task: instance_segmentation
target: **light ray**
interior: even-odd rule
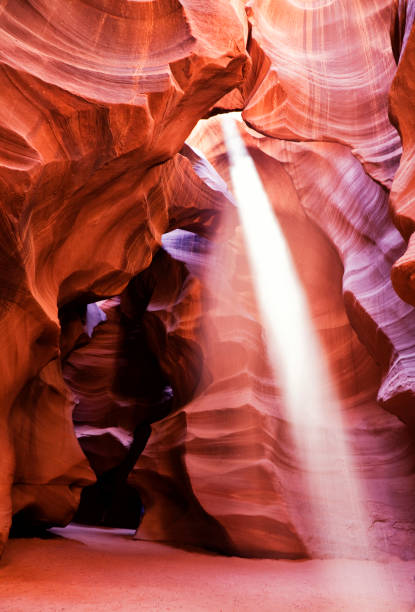
[[[341,408],[331,384],[327,364],[309,313],[308,304],[287,244],[251,157],[240,135],[234,119],[230,115],[222,118],[222,127],[230,160],[231,176],[244,235],[259,307],[266,332],[268,350],[276,379],[281,389],[285,414],[291,434],[290,465],[292,470],[285,475],[292,520],[312,556],[325,557],[329,556],[366,558],[371,556],[368,533],[369,519],[364,504],[356,467],[353,463],[341,417]]]

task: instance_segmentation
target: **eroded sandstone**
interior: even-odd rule
[[[204,157],[210,161],[225,181],[229,179],[228,156],[218,118],[201,122],[187,144],[183,144],[200,118],[234,110],[241,111],[245,127],[240,128],[291,250],[344,412],[346,430],[365,488],[375,548],[404,557],[412,556],[414,478],[413,411],[415,389],[413,265],[413,31],[414,3],[408,0],[352,0],[348,3],[255,0],[207,2],[161,0],[145,2],[78,0],[65,7],[52,2],[7,2],[0,15],[0,196],[1,200],[0,259],[2,362],[0,443],[3,450],[0,483],[0,545],[4,545],[13,513],[16,526],[66,524],[76,511],[81,490],[89,491],[90,522],[135,521],[122,507],[143,500],[146,512],[137,537],[207,546],[234,554],[294,557],[307,555],[305,526],[292,500],[307,495],[290,443],[279,383],[272,376],[237,213],[228,188]],[[119,511],[102,512],[102,496],[118,501]],[[72,412],[80,446],[72,427]]]
[[[72,402],[63,384],[59,363],[60,327],[57,310],[75,302],[79,305],[120,293],[132,276],[148,266],[164,232],[181,218],[170,217],[161,184],[168,189],[175,176],[175,156],[195,123],[215,101],[241,81],[247,60],[245,45],[247,30],[242,7],[232,2],[209,3],[202,9],[191,2],[133,2],[110,0],[104,3],[79,1],[63,6],[47,2],[13,2],[3,6],[0,17],[1,109],[0,115],[2,224],[1,233],[2,308],[1,331],[5,349],[2,353],[1,418],[2,466],[0,492],[0,541],[4,545],[13,512],[28,508],[39,522],[67,523],[77,504],[80,488],[94,477],[75,439],[71,423]],[[209,16],[213,11],[224,27],[212,31]],[[54,503],[49,503],[42,491],[56,491]]]

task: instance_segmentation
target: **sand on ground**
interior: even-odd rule
[[[303,610],[309,612],[343,611],[352,612],[403,612],[415,610],[415,562],[394,560],[383,563],[347,560],[321,560],[299,561],[248,559],[221,556],[198,550],[180,549],[164,544],[133,540],[133,531],[85,527],[72,524],[65,528],[52,530],[51,539],[11,539],[0,564],[0,610],[9,612],[94,611],[149,611],[280,612]]]

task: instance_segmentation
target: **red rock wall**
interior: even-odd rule
[[[13,513],[17,524],[65,524],[75,512],[81,490],[95,478],[75,438],[70,416],[75,402],[63,380],[61,368],[76,400],[74,418],[81,444],[98,476],[122,464],[125,478],[154,421],[153,432],[129,482],[140,490],[147,512],[138,536],[213,546],[232,553],[295,557],[307,553],[290,511],[289,495],[302,493],[295,481],[295,458],[290,456],[277,386],[272,381],[237,219],[225,186],[204,158],[183,143],[199,119],[227,110],[240,110],[248,128],[243,134],[292,250],[348,421],[348,430],[365,476],[369,509],[379,547],[405,557],[413,551],[414,450],[408,428],[382,408],[414,427],[414,303],[412,283],[413,83],[413,2],[393,0],[306,3],[283,0],[218,1],[164,0],[149,2],[74,0],[70,6],[41,0],[7,2],[0,15],[0,190],[2,223],[0,229],[1,332],[3,337],[1,398],[0,545],[5,542]],[[201,122],[191,139],[226,180],[229,170],[218,121]],[[86,314],[86,304],[121,294],[121,299],[103,305],[108,317],[89,338],[92,309]],[[159,251],[163,234],[178,228],[188,231],[165,238],[165,251]]]
[[[119,294],[132,276],[148,266],[165,230],[189,222],[189,214],[172,205],[170,217],[166,195],[175,179],[176,155],[193,126],[212,104],[242,80],[247,59],[245,48],[247,28],[242,7],[224,2],[207,3],[203,10],[195,3],[165,0],[138,3],[120,0],[61,3],[17,0],[2,7],[0,18],[0,109],[1,285],[1,333],[5,348],[1,356],[1,419],[0,544],[4,544],[13,512],[25,511],[26,520],[59,523],[68,521],[78,502],[80,488],[94,477],[76,441],[71,424],[72,403],[63,384],[59,359],[61,330],[57,308]],[[223,27],[211,29],[212,12]],[[187,181],[185,168],[178,181]],[[190,218],[198,215],[196,202]],[[204,221],[209,224],[210,214],[205,211]]]
[[[232,241],[214,246],[210,255],[214,262],[198,272],[203,281],[207,309],[203,319],[205,326],[201,339],[206,373],[195,399],[180,410],[153,426],[153,433],[130,479],[142,492],[147,512],[136,537],[202,544],[241,554],[296,557],[307,553],[296,528],[303,527],[294,518],[293,497],[306,499],[297,459],[292,454],[286,417],[281,405],[281,394],[269,368],[241,235],[239,228]],[[344,269],[335,245],[313,220],[286,165],[265,152],[250,134],[245,134],[246,140],[294,258],[298,272],[306,290],[314,324],[320,335],[343,409],[348,438],[364,484],[366,508],[372,520],[371,534],[376,549],[410,557],[414,542],[408,535],[413,524],[412,510],[415,478],[413,463],[415,449],[408,428],[378,406],[376,399],[383,372],[359,340],[348,319],[343,298]],[[201,147],[223,177],[228,176],[227,159],[219,122],[211,120],[193,133],[191,142]],[[195,514],[193,496],[217,523],[215,533],[204,517]],[[191,494],[183,492],[178,501],[176,482],[191,482]],[[187,258],[184,239],[177,256]],[[394,495],[398,480],[402,486],[400,499]]]

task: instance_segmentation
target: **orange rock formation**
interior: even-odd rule
[[[98,477],[122,481],[139,491],[147,511],[137,537],[201,544],[238,554],[297,557],[308,553],[290,508],[289,495],[302,495],[287,437],[279,389],[271,374],[236,211],[228,186],[228,161],[217,113],[239,109],[246,126],[241,130],[289,244],[344,409],[348,434],[362,469],[377,547],[405,558],[413,554],[415,477],[413,436],[415,391],[413,255],[413,156],[414,152],[413,3],[399,0],[334,2],[330,0],[232,0],[74,1],[69,4],[18,0],[4,4],[0,16],[0,194],[1,198],[0,259],[2,357],[1,404],[0,548],[5,544],[13,514],[16,527],[66,524],[76,511],[81,491]],[[106,523],[99,507],[91,515]],[[72,427],[72,411],[80,446]],[[117,521],[128,520],[120,510]]]
[[[243,7],[223,0],[203,6],[179,1],[135,2],[124,0],[74,2],[70,4],[19,1],[3,5],[0,16],[1,109],[0,114],[1,144],[1,331],[5,346],[2,358],[0,443],[2,450],[0,493],[0,542],[4,545],[13,512],[22,522],[67,523],[77,506],[80,489],[94,477],[77,443],[71,423],[72,401],[61,377],[60,342],[68,350],[66,337],[62,337],[57,309],[82,306],[97,299],[119,294],[132,276],[148,266],[164,232],[181,224],[198,223],[198,205],[188,197],[190,210],[184,211],[181,202],[170,203],[170,190],[175,181],[189,181],[181,161],[175,157],[193,126],[217,99],[241,82],[247,60],[245,48],[247,28]],[[213,17],[222,25],[212,30]],[[203,211],[204,219],[209,223],[210,211]],[[182,165],[180,177],[176,178],[177,165]]]

